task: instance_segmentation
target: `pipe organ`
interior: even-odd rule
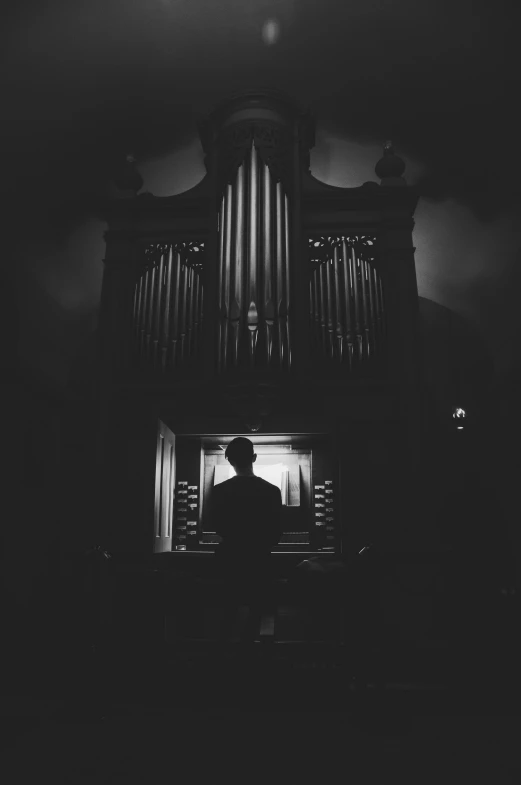
[[[291,366],[290,293],[290,227],[288,197],[281,181],[277,181],[252,141],[251,147],[232,180],[226,185],[221,202],[219,217],[218,309],[218,372],[240,366],[274,368],[289,370]]]
[[[172,244],[150,244],[144,250],[142,266],[134,289],[133,324],[135,353],[141,365],[152,367],[163,373],[187,365],[199,354],[203,321],[203,292],[202,273],[204,250],[204,242],[185,241]]]
[[[256,90],[224,101],[199,127],[207,172],[200,183],[185,193],[167,197],[138,193],[140,176],[131,172],[104,214],[108,227],[100,325],[100,449],[107,457],[107,477],[113,474],[115,432],[127,442],[121,452],[132,457],[118,468],[122,480],[114,490],[113,510],[131,493],[124,515],[110,517],[107,527],[126,521],[119,538],[144,537],[143,521],[151,515],[145,547],[157,552],[173,549],[172,531],[187,537],[179,546],[200,541],[210,480],[200,471],[203,440],[217,439],[216,452],[235,435],[254,434],[259,443],[283,453],[295,486],[319,491],[315,504],[310,490],[300,508],[287,504],[287,535],[291,542],[304,537],[301,546],[340,551],[348,533],[370,520],[383,527],[391,520],[386,497],[418,463],[421,410],[418,379],[418,297],[412,240],[413,216],[418,197],[402,177],[404,166],[388,142],[375,170],[382,183],[368,182],[353,188],[332,187],[312,177],[309,152],[314,144],[314,120],[283,95]],[[172,502],[171,489],[186,481],[202,489],[196,515],[187,522],[179,520],[181,495]],[[174,449],[168,453],[172,471],[168,475],[157,438],[159,420]],[[287,458],[300,439],[312,445],[310,463]],[[378,458],[392,453],[393,467]],[[154,498],[162,499],[160,511],[154,513]]]
[[[346,366],[350,371],[384,350],[385,332],[385,318],[382,283],[376,264],[376,238],[372,236],[341,236],[333,237],[309,237],[309,247],[311,267],[309,305],[315,354]]]

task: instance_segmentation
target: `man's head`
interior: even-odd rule
[[[226,450],[225,456],[234,469],[246,469],[252,466],[257,457],[254,451],[254,445],[250,440],[244,437],[237,437],[231,441]]]

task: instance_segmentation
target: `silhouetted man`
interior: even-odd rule
[[[269,605],[269,585],[271,550],[278,542],[282,533],[281,524],[282,499],[280,489],[254,474],[252,465],[256,460],[253,443],[248,438],[238,437],[228,445],[225,455],[235,472],[236,476],[214,487],[212,497],[212,516],[216,532],[223,538],[217,550],[216,557],[220,564],[225,584],[225,616],[223,624],[223,638],[230,635],[239,605],[248,605],[250,610],[248,622],[242,639],[253,640],[259,627],[263,612]]]

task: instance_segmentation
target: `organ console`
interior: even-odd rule
[[[309,149],[313,146],[314,121],[279,93],[251,92],[225,101],[200,125],[207,175],[194,189],[173,197],[155,197],[147,193],[113,200],[106,210],[108,228],[100,330],[100,442],[107,475],[112,471],[116,443],[126,457],[115,473],[112,510],[124,505],[125,514],[108,519],[116,545],[136,552],[209,554],[218,544],[206,516],[212,485],[227,470],[221,446],[238,434],[249,435],[260,450],[257,468],[283,489],[285,530],[277,553],[338,553],[358,543],[369,506],[384,505],[395,475],[403,477],[417,461],[420,426],[416,344],[417,292],[411,231],[417,194],[392,172],[404,165],[386,145],[380,181],[343,189],[318,182],[309,171]],[[395,456],[394,465],[378,469],[370,464],[365,446],[377,437]],[[379,511],[377,522],[390,519]]]

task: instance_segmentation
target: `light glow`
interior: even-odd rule
[[[263,23],[262,30],[262,38],[264,42],[267,46],[271,46],[275,44],[279,38],[280,32],[280,25],[276,19],[270,18]]]

